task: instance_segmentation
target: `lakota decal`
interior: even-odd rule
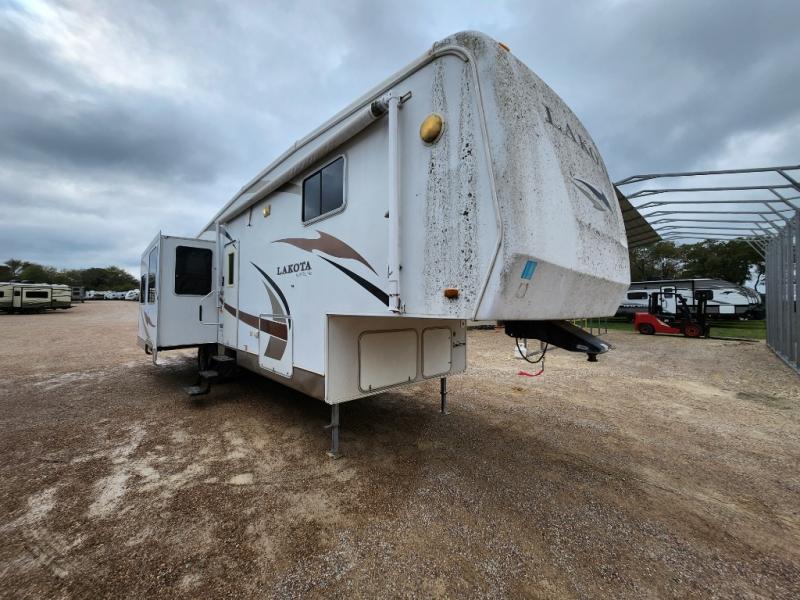
[[[562,126],[554,121],[550,107],[543,105],[545,112],[545,121],[581,148],[592,160],[595,164],[600,165],[599,154],[588,140],[584,140],[581,136],[574,133],[568,122],[565,121]]]
[[[302,274],[310,274],[311,269],[311,265],[309,261],[303,261],[301,262],[277,267],[276,274],[279,275],[283,275],[291,273]]]
[[[587,182],[574,176],[575,185],[584,196],[589,199],[597,210],[611,210],[611,205],[603,192]]]
[[[248,325],[263,332],[276,337],[284,341],[288,340],[288,328],[286,323],[280,323],[275,320],[260,318],[259,317],[240,310],[238,313],[239,320]],[[226,303],[223,308],[231,315],[236,316],[237,312],[236,308]]]
[[[276,240],[274,243],[286,243],[294,246],[309,252],[316,250],[320,252],[336,258],[354,259],[364,265],[377,275],[375,270],[361,254],[341,240],[321,231],[316,230],[320,237],[316,239],[296,238],[288,238]]]
[[[252,266],[258,270],[260,274],[264,277],[271,288],[274,289],[280,299],[285,310],[285,315],[291,315],[287,301],[282,291],[272,278],[263,270],[254,263],[251,262]],[[276,306],[277,302],[273,302],[273,314],[281,314],[280,306]],[[273,299],[270,289],[265,285],[266,288],[271,300]]]
[[[237,316],[240,321],[270,336],[264,355],[273,360],[281,360],[286,349],[291,322],[288,317],[290,313],[287,301],[283,293],[271,277],[253,262],[251,265],[266,279],[263,284],[269,300],[272,318],[265,318],[242,311],[226,303],[224,305],[225,310],[233,316]]]
[[[324,257],[319,257],[324,260],[344,273],[379,300],[384,304],[388,304],[389,300],[388,294],[362,277],[346,268]]]
[[[292,245],[308,252],[317,251],[336,258],[352,259],[361,263],[377,275],[375,270],[361,254],[341,240],[321,231],[316,230],[320,237],[316,239],[296,238],[288,238],[277,240],[273,243],[286,243]],[[388,294],[361,276],[347,268],[323,256],[319,257],[345,274],[384,304],[388,304]],[[282,267],[278,267],[278,274],[283,274],[288,271],[281,271]],[[310,271],[310,264],[306,262]],[[292,268],[296,265],[288,265]]]

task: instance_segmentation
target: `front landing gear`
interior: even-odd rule
[[[341,457],[339,446],[340,410],[339,404],[331,404],[331,419],[329,424],[324,427],[331,430],[331,447],[327,454],[330,457],[334,459]],[[440,411],[443,416],[449,414],[447,407],[447,377],[440,377],[440,398],[441,402]]]
[[[331,430],[331,448],[327,453],[329,457],[336,459],[340,457],[341,455],[339,451],[339,427],[340,423],[339,412],[339,404],[331,404],[331,423],[325,427]]]

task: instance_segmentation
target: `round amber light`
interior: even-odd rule
[[[443,119],[439,114],[433,113],[425,118],[420,127],[420,136],[423,141],[428,144],[432,144],[438,141],[443,131],[444,123]]]

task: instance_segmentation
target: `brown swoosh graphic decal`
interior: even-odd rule
[[[148,314],[144,312],[143,313],[145,322],[151,327],[155,327],[154,323],[151,320]]]
[[[341,240],[321,231],[316,230],[320,237],[316,239],[298,238],[288,238],[276,240],[272,243],[286,243],[294,246],[309,252],[316,250],[337,258],[343,258],[356,260],[364,265],[377,275],[376,271],[361,254]]]
[[[284,341],[288,339],[288,329],[286,324],[266,319],[259,319],[259,317],[239,310],[238,315],[239,320],[252,327],[276,337]],[[236,308],[226,303],[225,302],[224,307],[232,316],[237,316]]]

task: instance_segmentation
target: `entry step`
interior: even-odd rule
[[[186,393],[190,396],[195,396],[207,394],[210,390],[210,386],[206,385],[196,385],[192,386],[187,386],[183,388]]]
[[[214,370],[203,370],[198,373],[199,377],[203,379],[209,379],[217,377],[219,375],[218,371]]]
[[[225,355],[215,355],[217,356],[212,356],[212,361],[220,363],[232,362],[235,361],[235,358]]]

